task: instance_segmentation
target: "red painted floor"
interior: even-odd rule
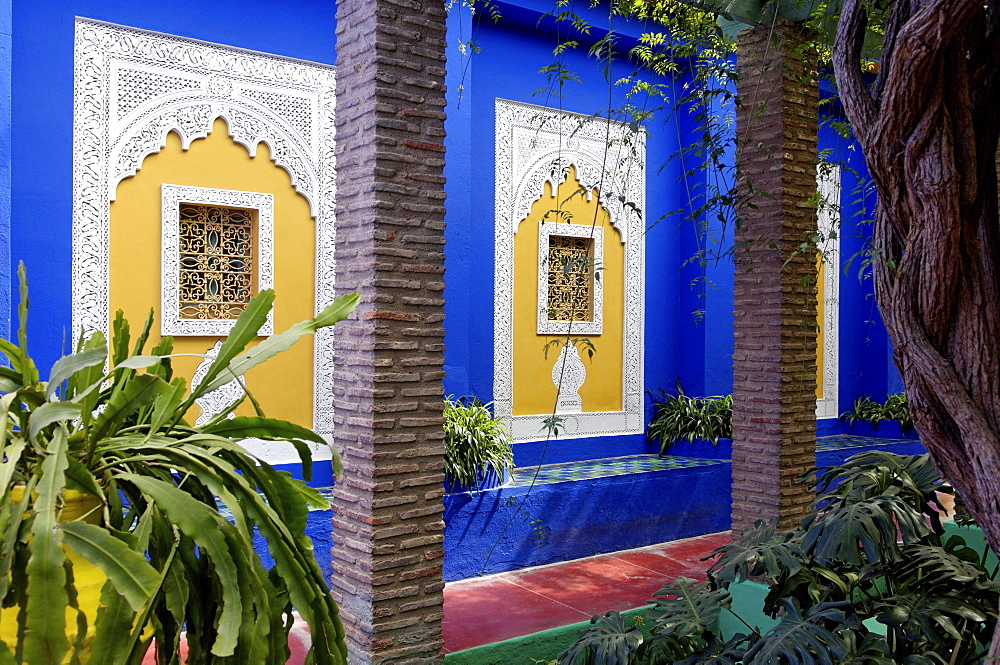
[[[710,563],[700,560],[720,545],[730,542],[729,533],[719,533],[573,561],[450,583],[444,588],[444,652],[458,651],[585,620],[610,610],[625,610],[643,606],[664,583],[681,575],[702,580]]]

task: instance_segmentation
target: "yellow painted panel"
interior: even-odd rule
[[[146,158],[136,176],[120,182],[110,213],[110,313],[122,308],[135,331],[152,307],[159,316],[161,284],[161,187],[164,183],[274,194],[274,283],[276,294],[274,322],[276,332],[314,315],[315,287],[315,223],[310,214],[308,202],[292,188],[288,173],[273,163],[266,144],[261,144],[254,159],[228,136],[227,124],[219,118],[207,138],[194,141],[185,152],[177,135],[171,132],[162,151]],[[249,372],[246,384],[268,415],[312,426],[313,376],[312,339],[307,337],[277,358]],[[175,337],[176,353],[205,353],[219,337]],[[179,358],[174,361],[175,375],[191,378],[200,358]],[[150,347],[159,340],[159,317],[154,324]],[[237,413],[252,415],[252,407],[245,402]]]
[[[586,370],[587,378],[579,392],[584,412],[618,411],[622,409],[624,287],[624,246],[618,233],[612,225],[595,192],[590,202],[583,194],[575,170],[571,168],[567,180],[559,186],[554,197],[548,183],[541,198],[535,202],[527,218],[521,222],[514,238],[513,415],[532,415],[552,413],[558,393],[550,375],[559,355],[559,347],[552,347],[546,357],[544,351],[546,343],[561,336],[537,334],[538,238],[540,221],[549,211],[560,209],[562,214],[548,216],[546,221],[590,225],[596,221],[604,229],[603,312],[602,335],[573,335],[590,338],[596,350],[592,359],[587,357],[586,346],[578,345]]]

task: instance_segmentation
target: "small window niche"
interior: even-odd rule
[[[162,334],[177,336],[222,336],[228,334],[240,313],[258,292],[273,287],[273,194],[163,184],[162,189]],[[259,334],[273,334],[273,312],[269,315]]]
[[[603,265],[603,227],[546,222],[539,226],[538,301],[538,334],[569,334],[600,335],[602,331],[603,281],[599,276]]]

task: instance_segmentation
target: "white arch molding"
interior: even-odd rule
[[[72,277],[73,331],[109,331],[109,246],[110,204],[120,181],[137,173],[146,157],[163,149],[169,131],[179,134],[183,149],[211,132],[214,121],[220,117],[228,123],[230,136],[253,156],[261,141],[269,146],[273,163],[287,171],[296,190],[308,200],[316,225],[315,305],[317,312],[334,300],[335,142],[334,123],[335,81],[332,67],[78,18],[75,30],[73,198],[73,273]],[[333,365],[331,329],[323,329],[314,336],[314,430],[327,435],[333,431],[332,397]]]
[[[824,294],[822,327],[824,344],[821,350],[823,361],[823,375],[817,378],[822,388],[822,397],[817,399],[816,418],[837,418],[839,414],[838,394],[839,390],[839,300],[840,252],[841,166],[832,166],[820,171],[817,180],[821,203],[817,219],[821,240],[818,248],[825,266],[823,290]]]
[[[643,432],[643,358],[642,354],[644,279],[645,138],[626,124],[497,98],[495,105],[496,119],[494,333],[494,406],[496,415],[507,418],[515,441],[544,439],[543,420],[551,414],[513,416],[513,342],[514,236],[521,221],[527,217],[534,202],[543,195],[546,182],[555,190],[567,178],[569,167],[574,166],[582,186],[590,193],[597,188],[600,202],[609,213],[612,225],[618,231],[625,248],[622,411],[576,413],[564,416],[566,429],[561,438],[639,433]]]

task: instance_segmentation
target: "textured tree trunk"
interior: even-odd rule
[[[1000,130],[998,88],[998,0],[984,4],[979,0],[897,0],[887,24],[881,69],[873,89],[865,85],[858,62],[867,21],[863,0],[846,0],[834,49],[834,66],[841,98],[862,147],[879,196],[875,223],[874,266],[877,303],[891,338],[917,429],[938,467],[962,496],[995,551],[1000,552],[1000,252],[996,153]],[[995,662],[1000,651],[1000,635],[995,634],[987,662]]]

